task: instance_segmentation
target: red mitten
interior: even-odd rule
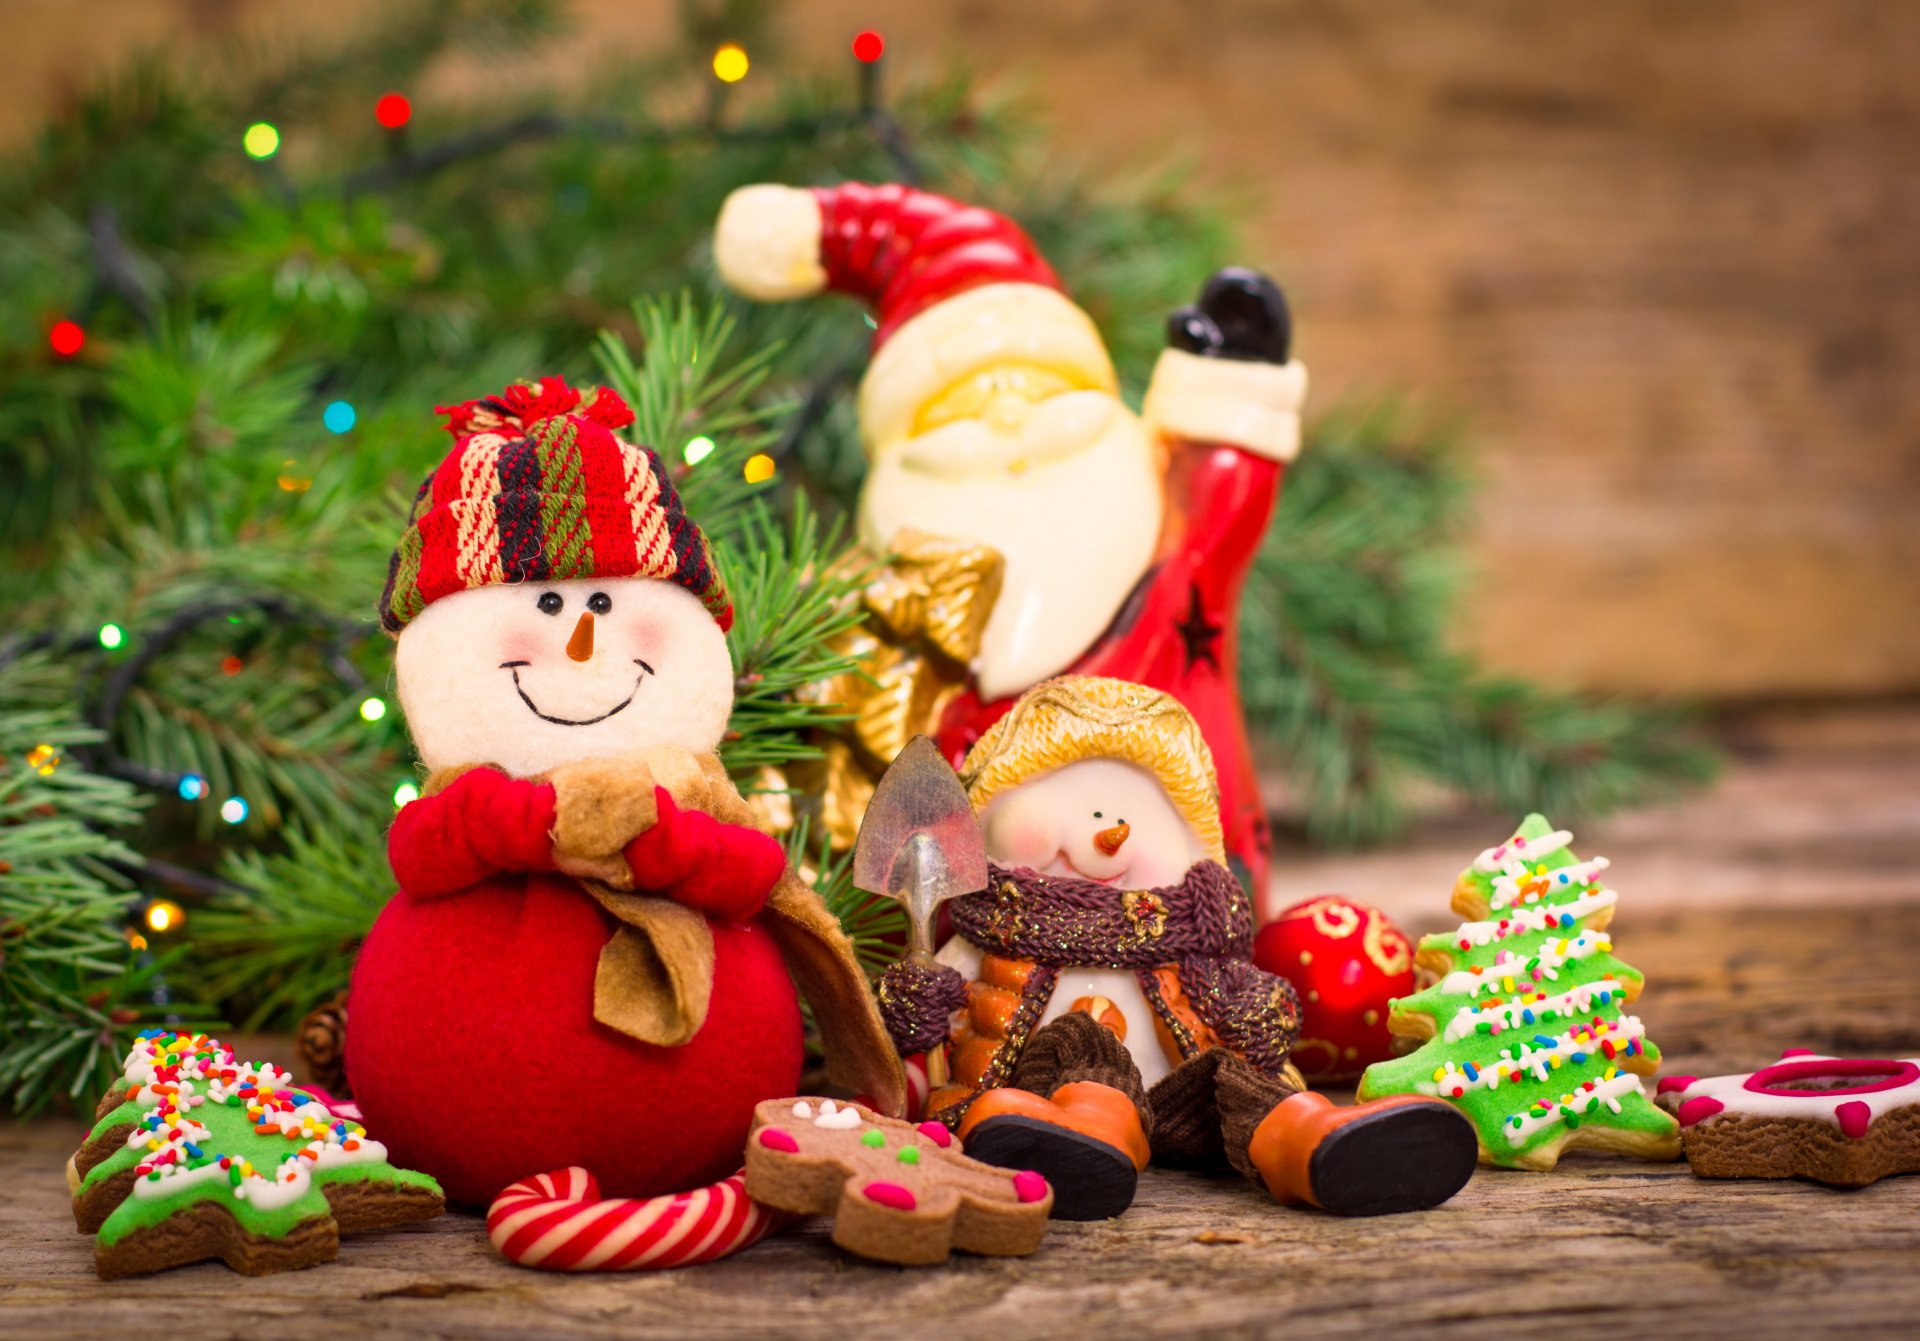
[[[493,769],[479,768],[465,773],[440,792],[408,803],[398,811],[388,834],[388,859],[401,888],[413,896],[433,897],[466,889],[494,874],[504,872],[542,872],[554,870],[550,836],[555,814],[555,788],[514,778]]]
[[[658,816],[652,827],[628,844],[623,853],[632,871],[635,888],[657,893],[721,919],[737,923],[746,922],[758,913],[786,865],[785,853],[777,839],[748,827],[724,823],[698,810],[681,810],[664,788],[655,787]]]

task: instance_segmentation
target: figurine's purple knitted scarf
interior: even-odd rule
[[[1156,969],[1173,966],[1195,1014],[1231,1049],[1265,1072],[1276,1073],[1284,1066],[1299,1029],[1299,1004],[1291,985],[1251,964],[1253,924],[1250,902],[1238,881],[1220,864],[1202,860],[1177,884],[1149,890],[1124,890],[1090,880],[991,866],[988,889],[949,903],[956,932],[988,953],[1038,965],[1025,987],[1020,1017],[1038,1018],[1061,968],[1092,967],[1133,970],[1146,996],[1188,1056],[1201,1049],[1166,1000]],[[1016,1049],[1025,1039],[1009,1038]]]

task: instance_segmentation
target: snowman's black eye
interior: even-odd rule
[[[1097,819],[1101,819],[1103,816],[1102,812],[1093,812],[1093,818]]]
[[[564,600],[560,593],[549,591],[542,594],[538,599],[537,605],[542,612],[550,616],[557,615],[561,612],[564,606]]]
[[[611,611],[611,598],[602,592],[594,592],[587,600],[586,604],[589,611],[597,615],[606,615]]]

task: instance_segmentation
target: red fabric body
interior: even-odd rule
[[[702,1186],[737,1170],[755,1104],[796,1091],[803,1061],[799,999],[776,945],[764,927],[713,919],[714,981],[708,1018],[688,1045],[667,1049],[639,1043],[593,1020],[593,981],[600,951],[616,928],[610,916],[570,878],[551,873],[552,789],[482,769],[401,810],[389,838],[389,855],[403,886],[379,916],[358,958],[349,996],[348,1075],[365,1120],[398,1164],[432,1173],[453,1201],[481,1205],[519,1178],[577,1163],[595,1173],[608,1196],[644,1196]],[[676,883],[664,892],[757,910],[780,869],[762,866],[747,878]],[[751,852],[765,836],[723,825],[719,840],[700,839],[695,825],[695,845],[729,863],[728,851]],[[669,819],[663,849],[681,826]]]
[[[1266,888],[1271,837],[1240,704],[1237,676],[1238,637],[1236,611],[1244,579],[1271,516],[1283,470],[1282,464],[1233,446],[1172,439],[1166,485],[1167,512],[1155,559],[1106,632],[1064,674],[1106,676],[1148,685],[1175,696],[1195,718],[1213,754],[1221,790],[1221,817],[1229,862],[1257,895]],[[1011,708],[1018,695],[983,703],[971,689],[956,698],[943,715],[936,741],[957,768],[979,736]]]
[[[820,261],[832,290],[858,296],[872,305],[877,326],[873,344],[876,349],[904,322],[939,301],[989,283],[1021,282],[1062,289],[1059,279],[1022,228],[1001,214],[907,186],[848,183],[812,189],[823,215]]]

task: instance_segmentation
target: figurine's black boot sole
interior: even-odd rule
[[[968,1132],[963,1141],[964,1154],[985,1163],[1014,1170],[1031,1170],[1045,1177],[1054,1191],[1053,1219],[1081,1221],[1110,1219],[1124,1213],[1134,1201],[1139,1174],[1131,1158],[1119,1148],[1082,1133],[1034,1118],[1005,1113],[982,1120]]]
[[[1429,1209],[1450,1199],[1470,1180],[1478,1161],[1478,1142],[1474,1123],[1449,1105],[1439,1102],[1391,1107],[1348,1120],[1328,1131],[1309,1159],[1308,1171],[1316,1204],[1330,1213],[1349,1216],[1372,1216]]]

